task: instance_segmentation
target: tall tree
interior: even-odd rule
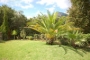
[[[21,11],[20,12],[16,11],[15,10],[11,8],[6,5],[2,5],[1,7],[0,5],[0,27],[4,22],[4,17],[3,19],[4,13],[4,9],[6,11],[6,15],[8,18],[8,25],[9,29],[8,33],[9,39],[11,37],[11,33],[13,29],[15,29],[19,30],[19,27],[22,27],[26,25],[26,22],[27,18],[23,15]]]
[[[74,22],[75,26],[83,29],[83,32],[88,33],[90,33],[90,1],[88,0],[71,0],[72,5],[70,9],[68,10],[69,14],[69,20],[73,22]]]
[[[1,6],[0,7],[0,27],[3,21],[3,12]]]
[[[10,34],[11,26],[11,19],[14,15],[13,12],[15,11],[6,5],[2,5],[1,7],[0,5],[0,27],[4,22],[4,18],[3,17],[5,14],[4,12],[6,11],[6,17],[7,15],[8,21],[7,20],[8,24],[8,28],[9,26],[8,31],[9,29],[8,34],[8,38],[10,38],[11,32]]]
[[[14,13],[14,17],[11,18],[11,28],[18,29],[21,27],[22,27],[26,26],[26,22],[27,18],[22,14],[22,12],[15,11]]]
[[[7,39],[8,38],[7,33],[8,35],[9,26],[8,25],[8,21],[7,12],[5,8],[4,11],[3,22],[0,28],[0,29],[3,34],[4,39]]]

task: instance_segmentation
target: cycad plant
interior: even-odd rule
[[[78,31],[78,30],[74,31],[70,31],[66,33],[68,34],[65,36],[64,37],[68,39],[68,42],[67,42],[70,46],[77,47],[78,46],[79,47],[83,47],[87,44],[87,40],[88,36],[84,35],[83,33]]]
[[[63,28],[59,26],[63,26],[65,23],[66,17],[58,17],[57,14],[59,13],[55,12],[51,14],[48,10],[47,12],[47,16],[46,16],[42,14],[42,16],[35,25],[31,25],[31,28],[36,30],[40,32],[41,33],[45,34],[45,35],[47,39],[46,43],[52,45],[55,39],[55,37],[59,34],[57,33],[64,31],[61,29]]]

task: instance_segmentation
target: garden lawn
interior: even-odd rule
[[[8,41],[1,43],[0,44],[0,60],[90,60],[90,52],[86,52],[86,54],[82,52],[84,56],[82,58],[80,55],[73,51],[69,49],[68,50],[67,54],[65,54],[65,52],[63,48],[58,46],[59,45],[51,45],[53,46],[49,45],[46,45],[44,41],[37,41],[23,40],[10,40],[12,41]]]

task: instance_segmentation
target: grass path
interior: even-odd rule
[[[87,52],[87,54],[82,53],[84,54],[84,57],[82,57],[73,51],[72,50],[68,50],[68,53],[66,54],[64,54],[65,52],[62,47],[57,46],[59,45],[55,45],[49,46],[51,45],[46,45],[45,42],[40,41],[36,41],[24,40],[11,40],[13,41],[9,41],[2,43],[0,43],[0,60],[90,60],[90,52]]]

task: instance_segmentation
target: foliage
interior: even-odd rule
[[[73,31],[71,32],[72,31],[68,32],[62,36],[61,43],[63,40],[64,44],[69,44],[70,46],[77,47],[84,47],[88,46],[88,39],[87,41],[88,37],[90,37],[89,35],[81,33],[82,32],[77,31]]]
[[[24,39],[26,38],[26,33],[24,29],[23,28],[20,32],[20,37]]]
[[[33,40],[34,39],[33,36],[26,36],[26,39]]]
[[[13,29],[12,34],[14,37],[15,40],[15,36],[18,34],[16,30],[14,30]]]
[[[14,15],[11,19],[11,25],[12,23],[11,28],[16,29],[20,30],[19,29],[19,28],[24,27],[26,26],[26,22],[27,18],[23,15],[21,11],[14,11],[13,15],[14,13]]]
[[[74,22],[74,24],[75,26],[83,29],[83,32],[88,33],[90,33],[90,7],[89,9],[90,5],[90,1],[88,0],[71,0],[72,5],[70,9],[68,10],[69,14],[69,16],[68,16],[70,21]]]
[[[47,12],[47,16],[46,16],[42,14],[42,18],[41,16],[40,18],[37,22],[37,24],[31,25],[31,28],[40,32],[41,33],[45,34],[48,40],[47,41],[48,44],[53,44],[54,38],[55,38],[57,33],[59,32],[57,31],[61,31],[60,28],[61,30],[60,26],[64,25],[66,19],[65,18],[67,17],[60,17],[62,18],[57,17],[57,12],[51,14],[48,10]]]
[[[17,29],[18,31],[20,27],[22,27],[26,26],[26,20],[27,20],[25,16],[23,15],[21,11],[15,11],[15,10],[11,8],[6,5],[2,5],[1,7],[0,5],[0,27],[4,22],[5,24],[4,19],[7,19],[7,23],[8,21],[7,26],[9,27],[8,30],[10,31],[7,32],[8,36],[8,40],[9,39],[11,38],[12,30]],[[3,31],[7,30],[5,29],[1,30]],[[3,17],[6,16],[6,18]],[[6,11],[6,12],[5,13],[5,11]],[[3,27],[2,26],[2,28],[3,28]]]
[[[3,33],[3,37],[6,38],[7,41],[8,35],[7,37],[9,29],[8,22],[7,12],[5,8],[4,7],[4,11],[3,22],[0,28],[1,32]]]
[[[37,32],[37,31],[32,29],[28,27],[24,27],[25,31],[26,31],[26,35],[29,36],[34,36],[34,34],[39,34],[39,32]]]
[[[17,31],[15,30],[13,30],[12,33],[12,35],[17,35]]]

